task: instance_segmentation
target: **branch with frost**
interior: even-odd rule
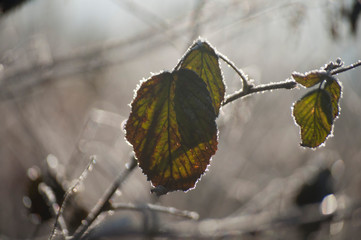
[[[254,86],[250,84],[246,75],[234,65],[234,63],[230,61],[222,55],[219,55],[220,58],[226,62],[229,66],[233,68],[240,77],[242,81],[243,85],[242,89],[226,97],[222,105],[225,105],[236,100],[244,97],[251,94],[279,89],[292,89],[296,87],[297,83],[293,80],[288,80],[280,82],[266,84],[264,85]],[[347,71],[351,70],[357,67],[361,66],[361,60],[358,61],[348,66],[342,67],[342,63],[339,58],[335,63],[331,62],[325,66],[325,70],[329,70],[329,75],[335,75]]]
[[[71,239],[80,239],[99,215],[104,211],[108,210],[109,200],[113,197],[115,193],[122,184],[128,177],[133,170],[134,170],[137,165],[137,160],[133,157],[132,157],[130,162],[122,172],[121,172],[113,183],[107,190],[104,195],[94,207],[90,212],[86,218],[82,222],[82,223],[75,232]]]
[[[88,164],[86,168],[85,168],[80,176],[74,184],[74,185],[67,190],[64,196],[64,198],[62,203],[59,209],[56,213],[56,215],[55,222],[50,235],[49,240],[51,240],[55,237],[55,233],[58,226],[59,225],[62,231],[62,233],[66,238],[68,234],[68,232],[65,222],[63,218],[63,215],[64,209],[68,201],[74,192],[76,192],[79,185],[83,182],[91,168],[92,168],[96,161],[96,157],[95,156],[91,156]],[[48,192],[44,191],[42,192],[46,193]],[[49,198],[51,199],[51,195]],[[48,196],[49,194],[45,195]]]

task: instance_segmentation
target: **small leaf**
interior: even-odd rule
[[[296,72],[293,72],[292,75],[296,82],[302,85],[307,88],[311,87],[319,83],[323,80],[325,79],[325,77],[326,71],[320,70],[316,71],[314,71],[308,72],[304,74]]]
[[[215,110],[217,117],[218,115],[221,104],[224,99],[225,89],[225,85],[223,81],[223,77],[219,63],[219,58],[214,49],[207,42],[202,40],[197,40],[199,41],[195,42],[182,59],[180,68],[193,70],[206,84],[211,97],[213,106]]]
[[[300,126],[301,130],[301,135],[302,141],[301,145],[305,147],[315,148],[321,145],[325,141],[327,137],[331,132],[333,121],[331,98],[328,92],[322,89],[317,89],[312,91],[307,94],[294,104],[293,113],[296,123]]]
[[[332,107],[333,111],[333,118],[336,118],[339,114],[339,100],[341,96],[341,87],[337,80],[335,79],[331,79],[327,81],[324,88],[329,94],[331,98]]]
[[[179,69],[171,73],[166,72],[153,76],[141,85],[131,105],[132,109],[125,127],[126,131],[126,138],[133,146],[139,165],[155,187],[164,187],[166,192],[178,190],[187,190],[194,187],[196,182],[205,171],[210,161],[211,156],[215,154],[217,147],[217,127],[215,121],[216,117],[210,96],[205,83],[195,72],[187,69]]]

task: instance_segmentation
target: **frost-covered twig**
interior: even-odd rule
[[[65,206],[67,202],[71,196],[73,192],[76,192],[77,188],[86,177],[88,173],[92,167],[95,163],[96,159],[95,156],[91,156],[90,160],[87,166],[82,173],[73,186],[68,189],[64,196],[64,198],[60,208],[56,216],[55,222],[50,236],[48,240],[52,240],[55,234],[55,231],[58,225],[58,223],[59,225],[62,218],[63,220],[62,216],[64,209]]]
[[[223,56],[224,55],[218,53],[218,56],[232,68],[240,77],[242,81],[243,85],[242,89],[239,91],[227,97],[226,98],[222,104],[223,106],[235,100],[246,96],[250,94],[277,89],[291,89],[295,87],[296,87],[297,83],[296,82],[291,80],[282,82],[275,83],[271,83],[266,85],[262,85],[254,87],[253,85],[248,83],[248,78],[243,72],[243,71],[237,68],[234,63],[227,59],[227,57]]]
[[[278,89],[291,89],[296,87],[297,85],[298,84],[294,81],[290,80],[287,81],[267,84],[254,87],[250,87],[247,89],[239,91],[231,95],[227,96],[225,100],[222,105],[224,106],[225,105],[233,101],[246,96],[250,94]]]
[[[243,89],[228,96],[224,101],[222,105],[224,106],[225,105],[233,101],[246,96],[254,93],[261,92],[278,89],[291,89],[295,88],[297,85],[296,81],[290,80],[286,80],[286,81],[267,84],[254,87],[251,85],[247,85],[249,86],[245,88],[243,85]],[[352,69],[361,66],[361,60],[358,61],[348,66],[344,67],[338,67],[330,72],[331,75],[335,75]],[[244,82],[248,82],[244,78],[244,74],[237,69],[234,65],[233,63],[229,62],[229,65],[239,74],[243,81]],[[226,58],[222,58],[221,54],[220,56],[221,58],[228,63]]]
[[[127,166],[124,171],[120,173],[116,179],[107,191],[106,191],[104,195],[94,207],[88,215],[86,219],[83,220],[81,225],[78,228],[75,233],[72,237],[72,239],[80,239],[94,221],[105,209],[109,202],[109,201],[113,196],[117,190],[121,185],[127,178],[137,165],[137,161],[136,161],[135,157],[132,157],[130,162]]]
[[[361,60],[358,60],[358,61],[350,65],[345,67],[341,67],[332,71],[331,74],[334,75],[350,70],[357,67],[361,66]]]
[[[50,210],[51,214],[55,217],[57,217],[57,222],[64,237],[67,237],[69,232],[65,223],[65,221],[62,215],[57,213],[60,211],[59,210],[59,206],[56,201],[56,197],[55,194],[50,187],[46,184],[42,182],[42,183],[39,184],[38,189],[39,193],[42,195],[46,202]]]
[[[253,86],[251,85],[249,85],[247,76],[243,73],[243,71],[237,68],[233,62],[232,62],[226,57],[219,53],[218,52],[218,56],[225,62],[241,77],[243,85],[243,87],[242,91],[246,91],[245,92],[250,88]]]

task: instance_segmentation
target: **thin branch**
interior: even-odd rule
[[[75,233],[72,237],[72,239],[80,239],[90,226],[95,220],[106,208],[109,203],[109,201],[113,196],[117,190],[121,185],[127,178],[137,165],[137,162],[133,156],[130,163],[127,166],[124,171],[119,174],[117,178],[113,183],[110,188],[108,188],[104,195],[100,200],[94,207],[85,220],[83,220],[81,225],[78,228]]]
[[[63,201],[59,210],[56,217],[55,221],[49,240],[52,240],[55,234],[55,231],[58,225],[62,218],[62,216],[65,206],[72,194],[72,193],[76,192],[78,187],[82,181],[86,178],[87,174],[90,170],[94,164],[96,159],[95,160],[95,156],[91,156],[90,160],[87,166],[82,173],[73,186],[68,189],[65,194],[64,197]]]
[[[262,85],[255,87],[250,86],[248,89],[242,90],[231,95],[226,97],[225,101],[222,103],[222,107],[223,106],[233,101],[246,96],[254,93],[267,91],[279,89],[291,89],[296,88],[297,84],[294,80],[290,80],[288,81],[281,82],[275,83],[271,83],[266,85]]]
[[[248,84],[248,80],[247,76],[243,73],[243,71],[237,68],[233,62],[232,62],[226,57],[219,53],[218,52],[218,56],[231,67],[232,67],[241,78],[242,79],[243,87],[242,91],[246,91],[252,86]]]
[[[335,70],[331,71],[331,74],[334,75],[350,70],[357,67],[361,66],[361,60],[358,60],[357,62],[345,67],[342,67]]]
[[[181,217],[197,220],[199,217],[198,213],[190,211],[182,210],[177,209],[172,207],[168,207],[157,205],[152,204],[138,205],[138,206],[134,204],[130,203],[113,203],[112,205],[113,209],[111,210],[129,210],[140,211],[149,210],[158,212],[165,213]]]
[[[62,215],[60,214],[58,214],[59,206],[56,201],[56,197],[52,189],[46,184],[42,182],[42,183],[39,184],[38,189],[39,193],[42,195],[46,202],[53,216],[58,218],[58,221],[57,221],[61,231],[64,237],[67,237],[69,232],[65,223],[65,221]]]

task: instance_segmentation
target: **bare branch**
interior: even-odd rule
[[[75,233],[72,237],[72,239],[80,239],[94,221],[102,212],[110,209],[106,209],[106,208],[109,203],[109,201],[113,196],[117,190],[121,185],[127,178],[137,165],[137,162],[134,156],[131,159],[131,161],[127,166],[124,171],[119,174],[117,178],[113,183],[107,190],[104,195],[94,207],[88,215],[86,219],[82,221],[82,223],[78,228]]]
[[[46,184],[42,182],[42,183],[39,184],[38,189],[39,193],[42,195],[46,202],[53,216],[58,218],[57,222],[64,237],[67,237],[69,232],[65,223],[65,221],[62,215],[60,214],[59,213],[59,206],[56,201],[56,197],[55,194],[51,188]],[[55,225],[53,230],[54,232],[55,227]]]
[[[86,177],[88,173],[94,164],[95,162],[95,156],[92,156],[87,166],[82,173],[73,186],[68,189],[64,196],[64,198],[60,208],[56,216],[55,222],[50,236],[49,239],[49,240],[53,239],[54,235],[55,235],[55,231],[59,223],[59,221],[62,221],[62,216],[65,206],[67,203],[72,194],[72,193],[76,192],[78,187],[80,184]]]

